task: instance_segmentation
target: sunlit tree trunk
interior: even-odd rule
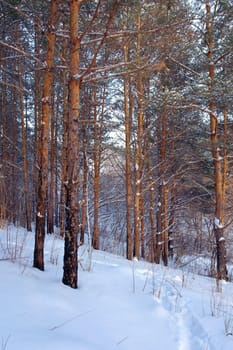
[[[52,0],[50,4],[50,16],[47,37],[48,39],[46,61],[42,101],[42,108],[41,129],[40,142],[39,165],[39,173],[38,186],[37,203],[36,224],[35,241],[33,266],[42,270],[44,270],[44,244],[45,234],[46,212],[47,189],[48,183],[48,165],[49,143],[50,122],[51,106],[51,100],[53,84],[53,76],[54,54],[56,36],[54,30],[56,24],[57,0]]]
[[[54,232],[54,202],[55,180],[55,151],[56,153],[55,144],[55,114],[54,99],[54,95],[53,93],[52,99],[53,99],[51,108],[51,112],[50,133],[50,143],[49,172],[49,186],[48,195],[47,216],[47,233],[49,233],[50,234]]]
[[[215,68],[213,53],[214,53],[214,40],[213,23],[214,19],[211,12],[211,6],[209,0],[206,0],[206,41],[208,48],[207,58],[208,58],[209,87],[209,105],[210,127],[210,139],[214,171],[215,195],[215,209],[214,230],[216,242],[217,271],[217,279],[227,279],[226,257],[226,253],[224,233],[224,210],[223,179],[223,170],[222,157],[220,153],[218,131],[218,120],[216,114],[214,96],[213,97],[214,90]]]
[[[224,209],[223,218],[223,222],[224,220],[225,211],[226,203],[226,195],[227,177],[227,137],[227,110],[226,106],[224,106],[223,113],[224,117],[223,124],[223,148],[224,146],[223,153],[223,179],[222,184],[223,202],[223,211]]]

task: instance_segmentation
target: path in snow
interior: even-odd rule
[[[155,295],[157,300],[169,313],[170,320],[169,321],[169,328],[174,337],[175,341],[173,349],[180,350],[217,350],[211,342],[208,334],[202,326],[197,318],[182,298],[182,289],[171,279],[166,277],[166,268],[164,268],[164,273],[154,271],[150,271],[150,287]],[[138,276],[143,276],[143,270],[139,270]],[[148,271],[144,271],[144,275],[148,275]]]
[[[0,292],[0,337],[2,341],[2,348],[7,340],[6,350],[112,350],[232,350],[233,346],[232,337],[225,337],[221,318],[211,317],[209,302],[212,280],[202,279],[194,276],[184,284],[182,271],[169,269],[143,262],[130,262],[116,256],[100,251],[94,251],[89,260],[87,252],[78,254],[81,261],[79,269],[79,290],[73,290],[61,283],[62,273],[63,243],[60,239],[54,242],[51,235],[46,241],[46,271],[42,272],[31,267],[31,261],[27,259],[26,265],[18,262],[14,264],[5,261],[0,264],[1,285]],[[31,257],[33,244],[29,243],[26,256]],[[232,284],[227,284],[231,298],[233,293]],[[90,272],[87,271],[90,263],[92,267]]]

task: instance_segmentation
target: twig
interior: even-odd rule
[[[61,323],[50,328],[48,329],[51,331],[53,331],[67,324],[68,323],[69,323],[78,318],[91,312],[93,310],[88,310],[88,311],[78,314],[71,318]]]
[[[127,336],[123,338],[115,344],[118,346],[119,345],[127,339],[128,339],[128,336]]]

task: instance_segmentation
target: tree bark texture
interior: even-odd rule
[[[58,8],[57,0],[52,0],[50,4],[50,16],[47,36],[48,38],[46,61],[46,66],[44,80],[42,103],[41,133],[40,137],[39,168],[38,190],[37,199],[36,228],[35,236],[34,259],[33,266],[42,270],[44,270],[44,245],[45,233],[47,197],[48,175],[49,142],[51,105],[51,100],[53,84],[53,76],[54,54],[56,38],[54,30],[56,23],[56,15]]]
[[[36,67],[34,74],[34,83],[35,87],[34,96],[34,126],[35,124],[34,131],[34,156],[33,179],[33,198],[32,203],[33,207],[32,211],[33,215],[33,221],[37,220],[35,219],[36,208],[36,204],[38,189],[38,181],[39,155],[40,141],[41,119],[41,92],[41,81],[42,75],[39,69],[39,65],[37,62]],[[35,25],[35,37],[34,41],[35,51],[35,55],[38,56],[40,55],[39,35],[39,31]]]
[[[80,244],[84,244],[85,238],[85,230],[87,222],[87,205],[88,197],[87,199],[88,193],[88,173],[89,171],[87,154],[86,145],[83,145],[83,177],[82,190],[82,194],[81,219],[80,238]]]
[[[214,91],[215,67],[213,54],[214,52],[214,31],[213,29],[214,19],[211,13],[211,6],[209,0],[206,0],[206,30],[208,51],[207,55],[208,61],[209,85],[209,104],[210,126],[210,139],[214,172],[215,194],[215,210],[214,229],[216,244],[217,270],[217,279],[228,279],[227,273],[226,262],[226,253],[224,233],[224,209],[223,202],[224,204],[223,185],[223,169],[222,158],[220,153],[218,133],[218,121],[217,117],[215,113],[215,105],[213,93]]]
[[[63,283],[73,288],[78,288],[78,249],[77,244],[79,227],[78,218],[78,168],[79,146],[79,120],[80,98],[81,81],[80,76],[80,42],[78,24],[79,14],[81,2],[79,1],[71,0],[69,9],[70,13],[70,74],[68,88],[68,119],[67,130],[68,134],[67,147],[67,176],[65,185],[66,187],[66,207],[65,212],[66,216],[65,225],[65,245],[64,250]]]
[[[19,82],[20,96],[20,108],[21,124],[22,142],[22,146],[23,168],[23,175],[24,187],[25,205],[26,223],[26,227],[28,231],[32,231],[31,220],[31,204],[29,193],[29,189],[28,170],[28,166],[27,145],[27,135],[25,126],[24,109],[25,111],[24,104],[23,88],[22,73],[22,69],[20,61],[19,60],[18,65]]]
[[[61,182],[60,197],[59,220],[60,234],[63,238],[65,235],[65,212],[66,192],[65,183],[66,179],[67,169],[67,146],[68,138],[67,134],[68,126],[68,117],[67,106],[68,108],[67,99],[67,78],[65,70],[62,72],[63,92],[63,101],[62,124],[63,128],[62,141],[62,149],[61,172]],[[66,48],[67,44],[66,40],[63,40],[63,45],[62,43],[63,50],[62,50],[64,58],[66,55]]]
[[[138,107],[137,133],[137,137],[135,153],[135,185],[134,208],[134,251],[133,253],[136,258],[140,259],[140,251],[142,228],[141,223],[142,225],[141,216],[143,214],[141,210],[142,208],[142,195],[141,191],[142,187],[141,183],[142,179],[143,150],[143,126],[144,122],[143,105],[143,91],[142,74],[141,70],[139,70],[137,78]],[[137,37],[137,54],[140,65],[141,47],[141,39],[142,41],[140,30],[141,32],[141,10],[139,10],[137,18],[137,28],[138,32]]]
[[[130,114],[130,108],[129,104],[130,104],[129,90],[131,89],[130,78],[129,76],[124,76],[124,103],[125,125],[125,175],[126,197],[126,220],[127,250],[126,255],[128,260],[132,260],[133,249],[132,244],[132,194],[131,171],[131,139],[132,117]],[[128,61],[128,47],[126,43],[124,43],[123,48],[124,62],[127,63]]]
[[[93,228],[92,243],[94,249],[99,249],[99,193],[100,171],[100,140],[98,123],[97,112],[97,92],[96,83],[94,83],[93,94],[94,105],[93,107],[94,119],[93,124],[94,122],[94,151],[93,155],[94,171],[94,216]],[[94,66],[96,65],[94,62]]]
[[[49,184],[48,195],[47,216],[47,233],[52,234],[54,231],[54,200],[55,178],[55,160],[56,156],[55,155],[56,151],[55,144],[55,118],[54,101],[52,101],[51,111],[50,132],[50,143],[49,172]],[[54,95],[52,96],[53,100],[54,100]]]

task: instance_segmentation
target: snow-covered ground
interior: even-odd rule
[[[0,274],[1,278],[0,299],[0,349],[15,350],[163,350],[233,350],[233,283],[221,283],[221,292],[217,291],[215,280],[183,271],[136,261],[130,262],[120,257],[99,251],[88,252],[87,246],[79,250],[79,288],[75,290],[61,284],[62,273],[63,241],[55,236],[46,236],[46,270],[42,272],[31,267],[33,250],[33,234],[11,227],[0,231]]]

